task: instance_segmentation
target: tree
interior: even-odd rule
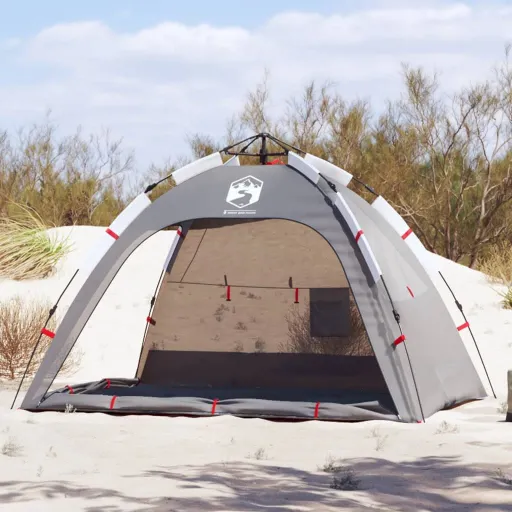
[[[107,130],[99,135],[85,136],[79,128],[72,136],[58,137],[54,126],[47,121],[30,129],[20,132],[16,143],[4,133],[0,138],[0,214],[10,216],[10,204],[25,205],[35,210],[46,223],[52,225],[71,225],[75,224],[108,225],[125,206],[126,199],[123,187],[125,175],[133,169],[133,155],[123,149],[121,139],[113,140]]]
[[[512,201],[511,157],[512,145],[511,115],[512,111],[512,75],[506,63],[491,81],[473,86],[454,95],[449,108],[438,92],[437,76],[428,76],[420,69],[404,68],[406,96],[397,107],[398,118],[388,121],[398,127],[399,144],[395,139],[394,146],[402,150],[408,167],[397,174],[390,198],[414,227],[429,249],[456,261],[465,259],[472,268],[486,246],[501,240],[511,233],[506,208]],[[398,180],[403,180],[404,186],[399,186]]]

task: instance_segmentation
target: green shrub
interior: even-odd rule
[[[60,239],[56,236],[49,236],[48,228],[43,222],[40,216],[30,209],[18,205],[19,214],[15,217],[8,217],[0,219],[0,276],[16,280],[45,278],[52,273],[60,259],[69,251],[70,247],[67,238]]]

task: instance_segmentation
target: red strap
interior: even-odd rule
[[[107,235],[108,234],[116,240],[119,238],[119,235],[118,235],[109,228],[107,228],[106,231]]]
[[[314,417],[315,419],[318,418],[319,412],[320,402],[317,402],[315,406]]]
[[[114,395],[111,400],[110,403],[110,409],[112,410],[114,407],[117,397],[117,396]]]
[[[146,322],[152,325],[155,325],[156,323],[154,319],[150,316],[148,316],[146,320]]]
[[[461,331],[465,329],[465,328],[469,328],[469,322],[465,322],[465,323],[461,325],[458,327],[457,328],[458,331]]]
[[[269,162],[268,161],[266,165],[272,165],[279,164],[283,164],[283,163],[279,158],[273,160]]]
[[[414,298],[414,295],[410,287],[408,286],[407,285],[407,290],[408,290],[410,295],[411,295],[412,298]]]
[[[393,344],[395,347],[404,342],[406,339],[405,335],[402,334],[401,336],[396,339],[393,343]]]
[[[72,387],[68,385],[66,387],[68,390],[70,394],[74,394],[74,391]]]
[[[296,304],[299,303],[299,288],[295,288],[295,302]]]
[[[359,230],[356,235],[355,238],[356,244],[359,241],[360,237],[364,234],[363,231],[364,230]]]
[[[212,402],[212,407],[211,414],[214,415],[215,413],[218,400],[219,399],[214,399],[213,404]]]
[[[46,336],[52,339],[55,337],[55,333],[45,328],[44,327],[41,331],[41,334]]]
[[[227,301],[231,301],[231,287],[232,286],[228,285],[226,291],[226,299]]]
[[[179,227],[176,232],[179,237],[184,238],[185,236],[181,229]]]
[[[404,240],[409,236],[411,235],[413,231],[412,228],[410,228],[402,235],[402,239]]]
[[[111,387],[111,383],[110,379],[107,379],[106,389],[109,389]]]

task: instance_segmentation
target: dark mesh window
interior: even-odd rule
[[[310,302],[310,328],[311,336],[318,337],[347,337],[351,335],[354,329],[351,319],[351,300],[349,288],[313,288],[309,290]],[[358,315],[357,307],[352,303],[354,316]]]
[[[138,375],[144,383],[186,388],[204,388],[256,397],[310,399],[312,394],[330,395],[347,390],[382,391],[386,389],[341,265],[334,251],[322,237],[308,227],[284,220],[257,221],[196,221],[182,243],[177,258],[162,282],[153,313],[154,325],[149,326],[139,365]]]

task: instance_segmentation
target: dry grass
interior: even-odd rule
[[[361,482],[352,469],[342,464],[340,460],[333,458],[329,456],[323,466],[319,468],[321,471],[332,474],[332,479],[329,487],[336,490],[349,491],[359,490]]]
[[[257,337],[254,344],[254,351],[258,353],[260,353],[265,352],[266,344],[266,343],[261,337]]]
[[[2,455],[10,457],[16,457],[21,455],[23,451],[23,447],[17,442],[15,438],[11,437],[3,444],[1,450]]]
[[[39,366],[51,342],[50,338],[43,335],[28,368],[27,367],[33,350],[40,338],[41,330],[49,316],[50,304],[35,301],[29,302],[25,301],[18,297],[14,297],[9,300],[0,304],[0,378],[13,379],[21,378],[26,368],[28,376],[33,375]],[[62,369],[65,374],[76,368],[79,362],[79,354],[68,357]],[[47,326],[50,331],[55,331],[56,321],[53,316]]]
[[[380,427],[375,427],[370,433],[370,437],[371,437],[375,439],[375,451],[379,451],[383,450],[387,442],[389,436],[387,435],[382,434]]]
[[[507,474],[502,470],[504,469],[499,468],[495,473],[495,477],[499,482],[508,486],[512,486],[512,476]]]
[[[507,309],[512,309],[512,244],[508,243],[504,243],[492,247],[487,257],[480,267],[479,270],[486,274],[488,279],[491,284],[505,286],[505,290],[493,288],[502,298],[502,306]]]
[[[242,342],[238,341],[236,341],[233,346],[233,351],[239,353],[244,352],[244,346]]]
[[[282,352],[303,353],[311,353],[341,355],[353,355],[366,356],[373,355],[373,351],[368,338],[365,328],[358,310],[351,296],[350,309],[351,335],[346,337],[315,337],[311,336],[310,327],[310,317],[309,306],[306,302],[304,313],[294,308],[290,312],[287,317],[288,329],[288,340],[280,348]]]
[[[356,476],[354,471],[350,468],[344,468],[340,473],[333,475],[330,485],[332,489],[344,491],[354,491],[360,489],[361,480]]]
[[[453,425],[443,420],[439,425],[435,432],[435,434],[454,434],[459,433],[460,429],[458,425]]]
[[[241,321],[238,321],[235,326],[236,331],[237,330],[246,331],[247,329],[247,327],[245,323]]]
[[[503,297],[501,302],[504,308],[507,309],[512,309],[512,286],[509,286],[507,290],[499,294]]]
[[[16,209],[20,212],[15,217],[5,217],[0,220],[0,276],[16,280],[44,278],[51,274],[59,260],[69,251],[70,247],[67,239],[59,239],[48,236],[48,227],[32,209],[18,205]]]
[[[77,408],[73,406],[74,405],[67,403],[64,410],[65,414],[70,414],[76,412]]]
[[[214,313],[214,316],[217,321],[220,322],[224,319],[224,316],[225,312],[229,311],[229,308],[224,304],[220,304],[222,305],[218,306]]]
[[[247,458],[257,460],[261,460],[268,459],[268,455],[265,449],[266,448],[260,447],[255,452],[248,455]]]
[[[484,262],[480,266],[479,270],[487,275],[490,283],[512,285],[512,244],[501,244],[491,248]]]
[[[333,457],[329,455],[326,459],[325,463],[321,466],[318,469],[324,472],[331,473],[337,473],[343,470],[345,468],[344,467],[340,460]]]

